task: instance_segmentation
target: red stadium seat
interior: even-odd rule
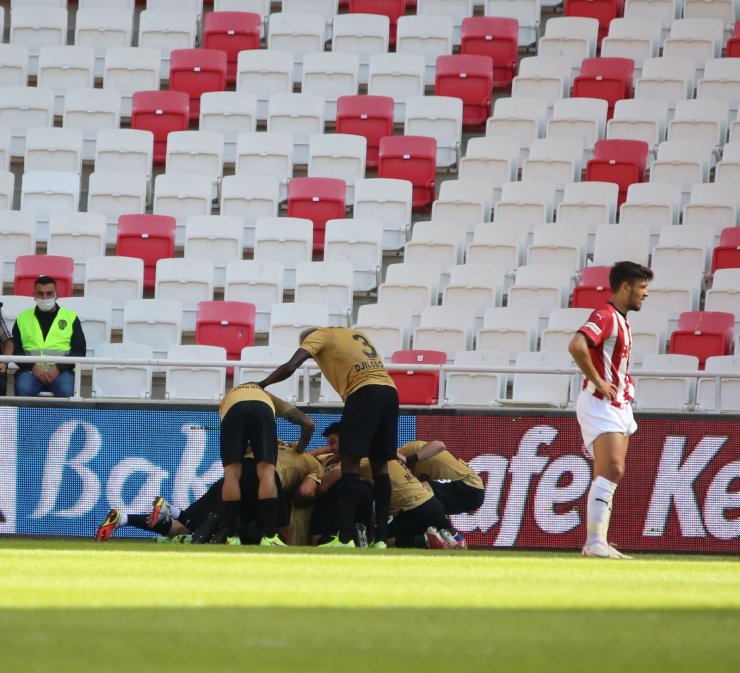
[[[340,219],[345,217],[346,197],[346,184],[344,180],[333,178],[309,177],[300,177],[289,180],[288,184],[287,207],[287,216],[310,219],[313,223],[313,251],[318,252],[323,251],[326,222],[331,219]]]
[[[733,338],[733,331],[735,316],[731,313],[715,311],[693,311],[680,314],[677,327],[670,336],[669,353],[693,355],[699,357],[699,368],[704,369],[707,357],[730,354]]]
[[[390,21],[389,44],[394,45],[396,40],[397,20],[405,14],[406,6],[406,0],[349,0],[349,12],[355,13],[378,14],[388,16]]]
[[[57,286],[57,297],[72,297],[73,287],[74,261],[71,257],[51,255],[20,255],[15,260],[15,272],[13,290],[13,295],[34,296],[34,287],[35,281],[39,276],[46,275],[55,279]]]
[[[381,139],[380,143],[378,167],[378,177],[404,179],[413,183],[412,205],[414,209],[428,208],[432,203],[435,197],[436,161],[436,139],[425,136],[389,136]]]
[[[740,227],[730,227],[722,230],[720,237],[719,245],[714,248],[712,255],[712,273],[719,269],[730,268],[740,268]]]
[[[740,57],[740,20],[735,22],[732,37],[727,41],[726,50],[726,57],[733,57],[735,58]]]
[[[618,208],[625,200],[628,187],[633,183],[644,182],[649,148],[646,142],[638,140],[597,140],[594,149],[594,157],[587,163],[585,181],[598,181],[611,182],[619,185]]]
[[[588,266],[583,268],[579,282],[573,292],[572,308],[589,308],[594,309],[604,304],[611,296],[611,292],[609,278],[610,266]]]
[[[580,73],[574,80],[572,90],[572,96],[602,99],[608,102],[607,118],[611,119],[616,101],[632,97],[632,82],[634,70],[634,63],[632,59],[613,57],[600,57],[598,58],[587,58],[582,61]]]
[[[476,127],[485,124],[491,112],[491,103],[493,83],[493,62],[490,57],[479,55],[458,55],[441,55],[436,58],[435,94],[439,96],[447,96],[460,98],[463,102],[463,126],[468,127]]]
[[[513,18],[486,16],[464,18],[462,22],[460,54],[489,56],[493,62],[493,88],[510,88],[516,70],[518,55],[518,20]]]
[[[366,167],[377,168],[380,139],[393,134],[393,122],[394,102],[391,97],[374,95],[347,95],[338,97],[337,103],[336,128],[336,133],[360,135],[367,139]]]
[[[608,32],[610,23],[612,19],[623,16],[624,12],[624,0],[565,0],[564,15],[569,16],[594,18],[599,21],[598,42],[599,47],[602,39]]]
[[[166,91],[138,91],[133,93],[132,100],[131,128],[150,131],[154,134],[154,142],[153,159],[155,164],[163,165],[166,160],[166,149],[167,137],[170,131],[176,131],[189,130],[189,95],[181,91]]]
[[[392,378],[398,390],[400,404],[413,405],[431,405],[437,403],[439,392],[439,383],[440,375],[439,371],[425,371],[421,372],[405,371],[388,371]],[[392,353],[391,364],[445,364],[447,360],[446,354],[442,351],[426,350],[403,350]]]
[[[223,346],[227,352],[227,360],[240,360],[242,348],[253,345],[255,328],[256,312],[256,305],[246,302],[217,300],[219,301],[202,301],[198,303],[196,310],[195,343],[201,345]]]
[[[226,89],[227,53],[219,49],[195,49],[177,49],[172,51],[170,64],[169,83],[170,90],[186,92],[189,97],[189,111],[190,121],[199,119],[200,103],[200,98],[203,93],[213,91],[222,91]]]
[[[207,49],[214,49],[224,51],[227,55],[227,82],[232,85],[236,80],[237,57],[240,51],[245,50],[258,49],[260,45],[261,16],[257,13],[233,11],[214,11],[204,15],[203,46]]]
[[[174,257],[176,219],[172,216],[148,214],[131,214],[119,216],[116,246],[116,255],[121,256],[138,258],[144,260],[144,288],[149,290],[154,289],[156,264],[159,259]]]

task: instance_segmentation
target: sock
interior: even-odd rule
[[[259,499],[257,502],[257,520],[263,531],[265,537],[272,537],[276,535],[277,529],[277,521],[279,505],[279,498],[270,498],[266,499]]]
[[[344,473],[341,478],[340,485],[340,521],[339,538],[342,543],[346,543],[354,539],[354,527],[358,496],[359,486],[359,473]]]
[[[237,530],[238,527],[241,503],[238,499],[233,501],[222,501],[222,519],[230,533]]]
[[[400,535],[396,537],[396,548],[421,548],[423,549],[427,547],[424,535]]]
[[[387,541],[387,526],[389,515],[391,488],[390,478],[388,474],[373,475],[374,485],[374,494],[376,523],[375,540]]]
[[[121,513],[118,526],[120,527],[124,526],[129,525],[129,515]],[[134,525],[136,524],[132,524],[130,525]],[[136,515],[131,515],[134,516]]]
[[[606,543],[608,529],[612,505],[612,501],[617,485],[603,477],[599,476],[592,482],[587,499],[587,535],[586,544],[601,542]]]
[[[174,517],[177,521],[181,523],[190,530],[194,529],[193,528],[190,517],[185,514],[185,510],[180,510],[178,515]]]
[[[181,509],[174,506],[175,505],[170,505],[171,509],[171,511],[172,519],[176,519],[178,520],[182,513]]]

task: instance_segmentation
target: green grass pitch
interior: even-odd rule
[[[0,669],[5,673],[206,672],[353,672],[422,671],[547,673],[740,672],[740,558],[640,555],[632,562],[588,560],[573,553],[534,553],[505,551],[427,552],[325,550],[171,546],[114,539],[103,545],[87,540],[0,538]]]

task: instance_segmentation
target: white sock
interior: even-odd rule
[[[608,528],[611,514],[612,498],[618,485],[598,475],[592,483],[587,500],[587,535],[586,544],[601,542],[606,543]]]
[[[173,505],[171,505],[171,513],[172,519],[176,519],[180,516],[181,512],[181,509],[176,507]]]
[[[128,524],[128,515],[126,514],[121,514],[120,517],[118,527],[125,526]]]

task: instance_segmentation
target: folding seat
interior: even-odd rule
[[[332,262],[349,262],[353,270],[353,291],[367,292],[376,288],[380,280],[380,273],[382,266],[383,240],[383,223],[377,220],[336,218],[326,222],[324,245],[324,260]]]
[[[330,34],[332,21],[335,16],[338,12],[338,0],[283,0],[282,5],[282,11],[291,13],[300,12],[313,12],[322,15],[325,19],[328,33]]]
[[[15,271],[15,260],[18,256],[35,254],[36,248],[36,225],[35,216],[31,213],[18,211],[14,211],[7,207],[0,212],[0,249],[5,260],[4,267],[0,265],[0,279],[9,279],[14,277]]]
[[[11,210],[13,205],[15,182],[15,175],[10,171],[2,171],[0,174],[0,205],[3,210]]]
[[[669,377],[657,375],[643,375],[638,371],[634,371],[635,379],[635,408],[640,409],[647,409],[685,411],[693,404],[696,378],[690,377]],[[699,369],[698,357],[688,355],[681,355],[666,353],[646,355],[643,360],[642,370],[663,372],[678,371],[695,371]]]
[[[411,240],[406,243],[404,251],[404,262],[418,263],[436,265],[441,269],[440,290],[447,284],[451,267],[462,263],[464,249],[468,227],[465,222],[455,221],[433,221],[429,222],[417,222],[413,227]]]
[[[96,139],[99,131],[119,129],[120,123],[121,96],[116,90],[97,89],[70,89],[65,93],[63,111],[63,127],[71,129],[80,129],[83,139],[82,156],[83,161],[92,161],[95,157]]]
[[[17,315],[21,312],[35,307],[35,301],[33,296],[28,296],[7,294],[2,296],[3,306],[3,317],[7,327],[11,332],[15,324]]]
[[[164,10],[170,10],[175,9],[192,13],[195,15],[196,23],[200,25],[203,13],[204,0],[147,0],[147,9]]]
[[[540,21],[541,15],[540,0],[486,0],[484,10],[485,15],[491,17],[502,17],[516,19],[518,23],[518,44],[522,47],[527,47],[536,43],[539,36]]]
[[[294,302],[296,303],[283,303],[273,305],[270,318],[270,326],[268,342],[270,346],[291,346],[295,349],[299,343],[299,336],[302,331],[309,327],[324,326],[329,324],[329,307],[322,304]]]
[[[270,132],[256,132],[238,133],[237,138],[235,165],[236,174],[271,176],[277,178],[280,182],[280,200],[285,200],[287,196],[287,183],[293,174],[293,156],[294,150],[293,137],[290,133],[274,131]]]
[[[487,120],[485,137],[501,137],[515,139],[520,143],[520,162],[528,157],[531,144],[534,139],[544,137],[549,105],[548,100],[537,98],[514,97],[510,98],[500,98],[495,101],[492,116]]]
[[[67,297],[64,302],[64,307],[76,313],[80,321],[85,338],[88,358],[93,356],[99,344],[111,342],[112,318],[112,303],[110,299],[99,297]]]
[[[313,223],[313,251],[323,251],[325,225],[327,220],[332,219],[343,218],[345,214],[346,192],[346,184],[344,180],[337,178],[304,177],[291,179],[288,184],[288,192],[287,213],[289,217],[310,219]]]
[[[177,345],[181,342],[183,309],[181,302],[169,299],[155,298],[153,299],[133,299],[126,302],[124,306],[123,342],[148,345],[153,349],[153,358],[166,358],[169,347],[173,345]]]
[[[731,313],[734,317],[734,333],[740,333],[740,283],[740,267],[733,268],[721,268],[714,271],[712,286],[706,293],[704,307],[706,311],[717,311]]]
[[[611,296],[611,292],[609,278],[610,267],[602,266],[587,266],[582,269],[579,281],[573,290],[572,301],[572,307],[577,308],[587,308],[594,309],[604,304]]]
[[[546,138],[533,140],[528,157],[522,164],[522,182],[547,182],[556,186],[555,203],[559,204],[563,197],[563,193],[566,185],[580,180],[581,174],[581,162],[584,151],[584,144],[578,138]]]
[[[174,256],[175,238],[175,218],[171,216],[143,214],[132,214],[119,216],[116,244],[116,254],[121,257],[136,257],[144,261],[143,287],[148,290],[154,289],[155,281],[156,263],[163,258],[170,258]]]
[[[738,213],[740,209],[740,194],[733,183],[697,183],[692,187],[689,202],[684,208],[683,219],[683,224],[702,224],[712,226],[715,231],[715,240],[717,240],[722,230],[726,228],[738,225]]]
[[[332,28],[332,51],[337,52],[358,54],[360,60],[359,79],[360,84],[364,85],[368,84],[368,74],[370,58],[373,54],[388,52],[390,36],[390,21],[388,16],[376,14],[373,10],[372,6],[368,6],[367,13],[354,13],[340,14],[335,17]],[[397,3],[401,0],[390,0]],[[374,1],[373,6],[378,5]],[[395,20],[393,26],[395,32]]]
[[[67,171],[81,174],[83,141],[82,132],[76,129],[67,129],[51,127],[36,127],[27,131],[24,161],[24,171],[46,170],[53,171]]]
[[[649,182],[651,183],[634,183],[628,188],[626,201],[621,205],[619,221],[624,224],[650,224],[654,230],[658,230],[663,226],[674,224],[678,224],[680,215],[681,195],[681,185],[671,183]]]
[[[665,310],[669,315],[668,335],[675,329],[679,315],[683,312],[698,311],[700,298],[703,282],[703,274],[701,270],[682,267],[661,267],[653,266],[654,277],[649,286],[650,309]]]
[[[508,353],[510,363],[514,362],[518,353],[536,349],[539,320],[539,310],[530,308],[500,307],[487,309],[484,316],[483,326],[476,335],[476,350],[493,350]]]
[[[25,87],[28,82],[28,71],[29,51],[27,47],[19,44],[0,44],[0,86]]]
[[[310,138],[309,145],[308,177],[320,177],[342,179],[346,184],[346,204],[351,205],[354,201],[354,189],[356,181],[365,178],[367,140],[363,137],[350,134],[333,133],[315,135]]]
[[[598,20],[598,43],[600,47],[602,38],[607,34],[610,24],[612,20],[621,16],[623,12],[624,0],[565,0],[565,5],[564,10],[566,17],[590,17]]]
[[[320,378],[319,393],[318,402],[327,404],[336,405],[342,404],[342,400],[341,397],[331,385],[326,377],[321,373]]]
[[[573,223],[548,223],[537,225],[534,230],[533,241],[528,247],[526,264],[567,266],[579,271],[585,264],[586,253],[588,240],[588,226],[584,223],[577,224]]]
[[[694,355],[699,358],[699,368],[703,370],[706,359],[711,356],[720,355],[729,355],[732,346],[735,315],[727,312],[707,310],[703,311],[693,311],[681,313],[678,319],[677,328],[670,334],[669,353],[679,354]]]
[[[85,9],[98,7],[118,9],[125,9],[133,13],[135,5],[135,0],[78,0],[78,5],[80,9]],[[48,0],[40,0],[41,3],[48,4]]]
[[[518,57],[518,23],[516,19],[503,17],[478,17],[463,18],[461,33],[461,54],[478,55],[488,56],[493,61],[493,88],[510,88],[515,73]]]
[[[397,22],[405,13],[406,4],[405,0],[349,0],[349,11],[352,15],[356,13],[363,14],[378,14],[388,18],[389,34],[388,41],[390,45],[396,44],[396,34]]]
[[[546,128],[546,138],[562,138],[579,140],[584,144],[583,155],[583,161],[589,161],[593,156],[593,150],[596,142],[604,137],[608,105],[605,100],[596,98],[566,98],[555,101],[552,118],[548,120]]]
[[[634,90],[634,97],[663,100],[669,103],[669,120],[678,102],[693,96],[695,73],[695,62],[691,58],[679,56],[663,56],[659,58],[649,58],[644,61],[641,76],[636,80]]]
[[[409,370],[390,370],[389,373],[395,384],[398,391],[399,403],[403,405],[409,405],[428,406],[438,404],[440,397],[440,370],[426,371]],[[413,350],[398,351],[391,356],[391,364],[422,365],[445,365],[447,357],[444,352],[432,350]]]
[[[269,318],[272,305],[283,301],[283,290],[284,264],[278,261],[258,260],[237,260],[227,263],[226,269],[224,299],[228,302],[245,302],[253,304],[256,308],[255,325],[255,332],[262,333],[267,333],[269,329]]]
[[[223,137],[223,162],[227,164],[234,164],[236,157],[236,144],[238,134],[244,132],[255,132],[257,120],[257,99],[252,93],[231,91],[220,91],[203,93],[200,102],[200,117],[198,127],[200,131],[219,132]]]
[[[669,320],[668,312],[663,310],[648,308],[643,308],[639,311],[632,312],[629,316],[632,343],[630,359],[631,363],[639,366],[646,355],[665,352],[666,346],[666,338]]]
[[[86,261],[90,257],[105,256],[106,227],[105,216],[90,212],[78,212],[76,213],[54,213],[50,216],[47,246],[47,254],[71,257],[74,261],[73,283],[80,285],[84,282]]]
[[[624,17],[629,18],[653,20],[660,20],[662,28],[662,39],[667,37],[669,33],[671,24],[673,20],[681,16],[682,4],[680,0],[625,0],[624,7]]]
[[[308,219],[293,217],[265,217],[257,220],[255,230],[254,259],[258,261],[280,261],[284,266],[284,289],[295,290],[295,272],[299,263],[311,261],[313,246],[313,222]]]
[[[505,183],[502,187],[501,198],[494,210],[494,222],[525,222],[533,226],[542,222],[552,222],[557,189],[556,185],[550,182],[531,181]]]
[[[576,182],[565,186],[563,200],[557,208],[557,222],[561,224],[589,224],[589,233],[595,232],[595,226],[616,222],[616,205],[618,198],[618,187],[615,183],[591,181],[593,182]]]
[[[241,218],[224,215],[207,215],[205,216],[194,216],[187,218],[185,229],[185,240],[184,257],[210,260],[214,267],[214,287],[223,289],[225,281],[225,272],[228,262],[241,259],[243,252],[243,223]]]
[[[621,260],[628,259],[647,267],[650,253],[650,242],[651,230],[648,225],[638,224],[626,224],[612,225],[608,224],[597,227],[594,245],[593,264],[597,266],[611,266]]]
[[[95,398],[123,398],[146,399],[151,397],[152,389],[152,366],[126,363],[127,360],[148,360],[154,358],[154,352],[152,346],[138,343],[99,343],[95,349],[95,358],[106,358],[116,362],[116,364],[97,364],[93,365],[91,394]]]
[[[607,124],[606,138],[611,140],[616,139],[639,140],[646,142],[650,149],[650,156],[654,161],[657,151],[658,145],[666,139],[666,134],[669,111],[669,105],[667,101],[647,98],[637,98],[633,99],[624,99],[616,102],[612,119]]]
[[[569,370],[572,366],[569,353],[541,352],[522,352],[517,355],[515,365],[522,368],[553,369],[553,373],[518,373],[513,375],[512,395],[511,399],[498,399],[499,404],[508,406],[565,407],[570,405],[571,374],[565,373],[554,373],[559,370]]]
[[[735,58],[740,56],[740,23],[736,21],[732,32],[732,36],[727,40],[726,47],[725,56],[729,58]]]
[[[272,95],[269,100],[267,126],[267,132],[281,132],[290,133],[293,137],[294,148],[293,153],[293,161],[297,164],[307,164],[310,137],[324,132],[324,110],[325,106],[323,97],[307,93],[287,93]]]
[[[413,332],[413,340],[414,348],[418,350],[433,350],[445,352],[448,361],[452,361],[458,352],[471,349],[476,313],[474,308],[467,306],[448,306],[427,306],[422,309],[420,322]]]
[[[112,256],[87,258],[85,270],[84,296],[103,297],[111,300],[113,308],[112,329],[123,329],[123,312],[124,304],[130,299],[141,299],[143,295],[144,271],[144,262],[141,258]]]
[[[502,266],[491,266],[479,264],[469,263],[452,266],[450,270],[450,279],[443,291],[442,306],[456,306],[473,308],[475,315],[475,333],[482,327],[484,315],[487,309],[501,305],[503,288],[505,283],[506,269]]]
[[[217,49],[225,52],[227,56],[227,83],[232,84],[236,83],[237,61],[239,52],[244,50],[259,49],[262,24],[262,18],[260,14],[244,10],[246,11],[212,11],[205,15],[203,31],[203,46],[207,49]]]
[[[736,58],[719,58],[706,61],[703,77],[698,80],[696,98],[701,100],[710,99],[713,106],[718,99],[725,101],[733,115],[737,114],[740,95],[740,61]],[[728,120],[724,118],[725,125]]]
[[[425,136],[388,136],[381,139],[379,149],[378,178],[393,178],[411,181],[413,187],[412,204],[415,209],[427,207],[432,203],[435,193],[437,143],[434,138]]]
[[[724,377],[719,379],[719,399],[717,399],[717,378],[701,378],[697,380],[696,397],[696,405],[699,410],[707,412],[717,411],[722,412],[732,412],[736,414],[740,411],[740,374],[735,377]],[[705,371],[709,373],[722,372],[740,372],[740,355],[727,356],[710,356],[705,363]]]
[[[87,198],[87,211],[103,215],[107,223],[106,244],[115,244],[119,218],[123,215],[143,214],[146,210],[148,184],[146,174],[135,171],[106,170],[96,171],[90,174]]]
[[[473,16],[474,5],[473,0],[417,0],[417,8],[416,13],[420,16],[443,16],[449,18],[453,21],[453,41],[455,45],[460,45],[461,41],[461,30],[462,22],[467,18]]]
[[[717,162],[715,169],[714,182],[738,182],[740,179],[740,142],[727,142],[722,149],[722,160]]]
[[[740,228],[734,227],[730,227],[723,230],[720,235],[719,244],[712,250],[711,267],[712,272],[714,273],[721,269],[740,268]]]
[[[378,287],[378,304],[403,304],[410,308],[412,318],[411,327],[416,327],[420,319],[421,311],[424,306],[437,305],[441,272],[440,266],[429,264],[404,262],[400,264],[391,264],[387,267],[385,282]]]
[[[568,352],[568,344],[575,334],[588,320],[592,312],[591,308],[562,308],[553,310],[550,314],[546,328],[542,331],[540,347],[540,352]]]
[[[211,91],[223,91],[226,87],[226,53],[218,49],[187,48],[183,49],[173,49],[170,56],[169,90],[185,92],[189,97],[189,117],[191,121],[199,119],[200,107],[200,98],[203,93]]]
[[[713,147],[720,148],[724,144],[727,137],[727,125],[730,104],[727,100],[715,99],[680,100],[676,106],[673,120],[669,123],[667,136],[668,140],[700,140],[712,143]]]
[[[705,61],[720,57],[723,45],[725,25],[720,19],[708,18],[682,18],[674,20],[671,24],[669,37],[663,41],[663,55],[687,57],[694,60],[697,80],[702,78]]]
[[[323,261],[317,262],[308,261],[300,263],[296,266],[295,289],[295,301],[300,303],[319,304],[328,307],[328,322],[321,325],[347,327],[351,322],[353,303],[353,270],[351,264],[344,262]]]
[[[594,150],[594,158],[587,163],[585,177],[587,181],[600,181],[613,182],[619,185],[619,192],[618,205],[625,201],[627,189],[631,184],[645,181],[648,146],[646,142],[633,140],[601,140],[596,143]]]
[[[67,9],[59,6],[44,6],[43,11],[39,11],[38,6],[28,5],[18,5],[13,7],[10,18],[10,27],[9,40],[10,44],[21,45],[28,48],[29,56],[29,75],[34,76],[38,74],[39,49],[44,46],[58,46],[65,45],[67,40]]]
[[[516,270],[514,283],[508,290],[508,306],[516,308],[537,308],[540,312],[540,329],[544,328],[550,311],[554,309],[567,307],[574,270],[567,267],[544,265],[523,265]]]
[[[432,220],[453,220],[467,224],[470,240],[476,224],[490,221],[491,215],[492,192],[490,183],[482,180],[464,179],[451,179],[441,182],[438,199],[434,201],[432,208]]]
[[[634,62],[635,77],[639,77],[642,72],[642,65],[646,59],[658,57],[662,34],[662,25],[660,19],[652,19],[645,17],[627,17],[623,18],[614,18],[609,25],[608,33],[601,41],[600,55],[605,57],[631,58]]]
[[[529,223],[513,222],[507,222],[488,224],[480,224],[475,229],[472,243],[468,244],[466,251],[466,264],[499,266],[504,268],[507,274],[506,291],[516,268],[524,263],[524,255],[527,245],[530,228]]]
[[[355,201],[353,211],[354,219],[378,220],[383,224],[383,250],[397,250],[403,246],[407,239],[411,224],[412,210],[412,197],[413,185],[411,181],[404,179],[383,178],[359,179],[355,184]]]
[[[324,98],[325,104],[325,120],[333,122],[337,119],[337,105],[338,99],[344,96],[357,96],[359,83],[359,55],[349,53],[321,52],[311,52],[304,55],[301,92],[315,94]]]
[[[714,228],[702,225],[686,225],[680,226],[668,225],[661,228],[658,243],[652,250],[652,264],[659,267],[668,266],[675,266],[695,268],[704,272],[709,269],[710,254],[714,240]]]
[[[239,52],[237,63],[236,86],[236,91],[254,95],[257,100],[257,119],[266,121],[268,114],[268,105],[271,95],[279,93],[291,93],[293,89],[293,57],[291,52],[274,49],[253,49]]]
[[[486,56],[455,54],[439,56],[436,63],[435,88],[436,96],[458,97],[463,101],[463,124],[467,127],[478,127],[485,123],[490,114],[493,83],[493,65],[490,57]]]
[[[54,212],[73,212],[78,210],[80,199],[80,175],[74,172],[62,171],[31,171],[24,173],[22,180],[20,210],[35,213],[37,224],[37,241],[46,241],[49,217]]]
[[[446,371],[444,406],[476,406],[489,407],[498,406],[497,400],[505,395],[507,375],[502,373],[472,370],[473,371]],[[508,354],[496,351],[477,351],[462,351],[456,354],[454,361],[454,366],[477,367],[507,367],[509,363]]]
[[[539,56],[565,58],[571,63],[571,71],[572,77],[578,75],[583,59],[595,57],[596,53],[597,38],[599,37],[599,22],[596,18],[581,16],[568,15],[561,17],[553,17],[546,22],[544,35],[539,38],[537,52]]]
[[[170,131],[181,131],[189,129],[189,99],[188,94],[178,91],[135,91],[132,96],[131,128],[151,131],[154,135],[154,143],[153,160],[156,165],[161,165],[165,162],[167,138]]]
[[[235,378],[237,384],[261,380],[275,369],[275,367],[289,359],[295,351],[296,343],[289,346],[254,346],[243,348],[240,360],[250,364],[238,368]],[[274,384],[270,388],[271,393],[289,402],[297,402],[299,395],[299,388],[302,372],[298,371],[284,381]]]
[[[369,63],[367,93],[373,95],[390,96],[394,101],[394,122],[399,123],[404,121],[406,117],[406,103],[408,99],[424,95],[425,58],[422,54],[394,53],[376,53],[371,55]]]
[[[582,62],[580,73],[574,80],[572,93],[573,97],[601,98],[608,102],[607,118],[611,119],[616,102],[621,99],[630,98],[632,93],[632,82],[634,70],[634,61],[630,59],[611,57],[601,57],[597,58],[587,58]]]
[[[25,148],[25,138],[29,129],[44,126],[53,126],[54,94],[52,90],[39,87],[27,87],[3,87],[3,97],[0,100],[0,126],[9,128],[11,136],[10,153],[12,157],[23,157]]]
[[[22,255],[16,258],[15,265],[15,273],[13,281],[13,294],[33,296],[35,280],[42,275],[52,276],[57,282],[57,296],[61,298],[72,296],[73,288],[74,260],[70,257],[45,254],[43,255]]]
[[[160,88],[160,71],[162,60],[162,52],[157,48],[137,47],[117,47],[106,50],[105,55],[103,83],[104,88],[117,91],[121,94],[121,117],[130,118],[132,110],[132,95],[138,91],[153,91]]]
[[[570,91],[571,81],[571,64],[569,60],[561,57],[534,56],[522,58],[519,63],[518,73],[512,80],[512,97],[542,98],[548,101],[548,114],[551,115],[553,106],[556,101],[567,96]]]
[[[336,134],[351,134],[365,137],[367,142],[366,157],[366,166],[372,168],[377,166],[380,139],[393,134],[393,98],[386,96],[354,95],[347,95],[338,97],[336,107]]]
[[[302,66],[303,58],[306,53],[323,51],[327,37],[327,29],[325,16],[315,12],[284,12],[271,13],[268,24],[267,45],[269,49],[276,49],[292,53],[294,62],[293,73],[293,82],[300,82],[302,75]]]
[[[246,302],[218,300],[208,300],[199,302],[196,312],[195,344],[223,347],[227,360],[240,360],[242,348],[254,345],[254,339],[256,312],[254,304]]]
[[[194,331],[197,305],[200,301],[213,300],[215,280],[215,271],[213,261],[206,259],[189,258],[162,258],[156,261],[155,278],[155,298],[173,300],[182,303],[182,330],[187,331]]]
[[[453,22],[452,17],[435,14],[421,14],[402,16],[398,19],[397,29],[396,52],[422,54],[425,58],[425,86],[434,85],[438,56],[453,54]]]
[[[223,163],[224,143],[223,136],[220,132],[210,131],[173,131],[168,135],[166,155],[166,171],[171,173],[192,174],[204,176],[211,179],[213,199],[216,199],[223,172]]]
[[[409,349],[411,317],[407,305],[383,304],[364,304],[359,306],[357,321],[352,328],[362,332],[369,338],[387,364],[394,352]]]
[[[170,75],[170,66],[171,54],[173,50],[194,48],[197,32],[197,20],[195,12],[173,9],[146,9],[139,14],[138,47],[155,48],[161,50],[160,78],[165,81]]]
[[[127,47],[132,46],[133,14],[133,9],[109,7],[79,7],[76,14],[75,22],[74,45],[93,48],[95,55],[94,76],[98,78],[102,77],[104,72],[106,50],[110,48]]]
[[[176,219],[176,233],[175,242],[178,246],[183,245],[185,224],[188,217],[195,215],[210,215],[212,206],[212,183],[209,177],[194,174],[178,173],[162,173],[155,178],[153,205],[153,213],[172,216]]]
[[[254,229],[256,220],[262,217],[277,217],[280,198],[280,180],[272,176],[262,175],[241,174],[234,176],[226,176],[222,182],[220,201],[220,216],[232,216],[239,219],[242,230],[243,247],[254,248]]]
[[[737,8],[733,0],[703,0],[699,1],[695,0],[685,0],[683,4],[683,16],[686,18],[714,18],[722,20],[725,25],[727,31],[731,32],[736,19]]]
[[[222,367],[199,366],[195,364],[189,366],[181,365],[170,365],[166,367],[165,384],[165,399],[182,400],[201,400],[218,401],[223,397],[225,390],[226,369]],[[217,361],[226,359],[226,349],[217,346],[189,344],[187,345],[172,345],[168,350],[167,359],[175,361]]]
[[[490,137],[473,137],[468,140],[465,155],[460,159],[458,175],[460,179],[483,180],[493,187],[491,205],[495,205],[500,198],[501,187],[504,183],[516,180],[518,172],[518,166],[520,151],[520,144],[518,138]]]

